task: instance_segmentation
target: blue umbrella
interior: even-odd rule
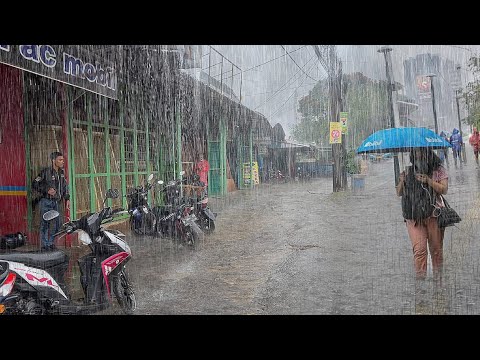
[[[398,128],[391,128],[380,130],[367,137],[357,149],[355,153],[377,153],[400,152],[404,152],[412,150],[414,148],[425,148],[438,149],[451,147],[451,144],[431,130],[426,128],[408,127],[402,127]]]

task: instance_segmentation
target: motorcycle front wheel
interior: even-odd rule
[[[124,313],[130,315],[136,310],[136,300],[134,292],[129,282],[128,281],[126,273],[122,270],[116,277],[112,279],[113,291],[118,302]]]
[[[187,226],[185,235],[186,239],[185,239],[188,245],[196,247],[200,242],[204,240],[204,233],[198,225],[197,223],[193,222],[191,225]]]
[[[156,219],[155,215],[151,212],[149,212],[149,213],[141,215],[141,219],[137,221],[133,218],[131,221],[131,228],[132,232],[136,235],[151,235],[155,234],[156,228]]]
[[[209,234],[213,232],[215,229],[215,222],[202,213],[200,216],[199,214],[199,219],[198,224],[205,234]]]
[[[142,218],[142,233],[145,235],[154,235],[156,231],[156,223],[157,221],[155,215],[151,212],[148,213],[143,215]]]

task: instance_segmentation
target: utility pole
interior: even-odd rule
[[[460,134],[462,134],[461,125],[461,119],[459,105],[459,98],[458,93],[459,95],[460,91],[461,90],[457,89],[455,91],[456,96],[457,114],[458,118],[458,122]]]
[[[393,96],[392,94],[394,85],[392,81],[393,75],[391,72],[391,55],[390,53],[393,49],[387,46],[384,46],[377,50],[377,52],[382,52],[384,55],[386,66],[387,89],[387,93],[389,105],[389,109],[390,127],[395,128],[394,106],[393,103]],[[400,172],[398,156],[398,153],[395,152],[393,157],[394,163],[394,168],[395,186],[398,182]]]
[[[459,105],[459,99],[461,92],[461,88],[460,88],[459,88],[455,90],[456,99],[457,111],[459,128],[460,136],[461,134],[463,140],[463,134],[461,126],[461,119]],[[464,163],[466,164],[467,160],[465,145],[464,143],[462,146],[462,154]],[[459,86],[461,87],[461,74],[460,69],[461,71],[461,66],[457,64],[456,69],[458,72]]]
[[[462,138],[463,140],[463,135],[461,125],[461,120],[459,104],[459,95],[461,92],[460,88],[455,90],[456,99],[457,111],[458,121],[459,131]],[[463,144],[462,147],[462,155],[464,163],[466,164],[466,155],[465,144]]]
[[[436,75],[434,74],[425,75],[430,78],[430,82],[432,98],[432,103],[434,120],[435,132],[438,136],[438,126],[436,109],[435,96],[434,90],[433,79]]]
[[[328,82],[330,106],[330,122],[336,122],[340,121],[340,113],[343,109],[342,100],[342,87],[341,83],[342,77],[341,62],[337,57],[335,47],[334,45],[322,46],[321,50],[318,45],[312,45],[321,64],[327,72],[328,76]],[[342,144],[332,144],[333,170],[333,191],[335,192],[347,190],[346,156],[345,137],[342,133]]]
[[[342,138],[341,149],[342,153],[340,158],[341,180],[341,186],[344,190],[348,187],[346,166],[347,152],[347,139],[346,134],[342,133]],[[338,115],[338,121],[340,118],[340,112],[343,112],[344,109],[343,104],[343,88],[342,84],[343,76],[342,68],[342,64],[339,60],[338,65],[338,74],[337,78],[338,94],[338,100],[339,108]]]

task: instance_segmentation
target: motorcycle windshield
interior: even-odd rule
[[[80,224],[79,228],[80,228],[88,233],[89,235],[94,236],[97,234],[100,229],[102,222],[110,211],[110,208],[106,208],[98,212],[89,215],[85,215],[84,218],[87,217],[86,222],[86,225],[87,226],[82,226],[85,222],[81,221],[80,220]]]
[[[97,234],[96,233],[100,227],[101,222],[100,215],[99,213],[94,213],[88,217],[87,220],[88,229],[83,229],[85,230],[93,235],[93,234]]]

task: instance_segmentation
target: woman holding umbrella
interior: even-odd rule
[[[433,274],[435,278],[440,279],[443,266],[443,247],[444,229],[438,226],[437,219],[433,216],[434,204],[440,207],[444,206],[440,194],[446,194],[448,190],[448,177],[447,170],[441,165],[441,161],[431,148],[414,148],[409,155],[412,165],[400,174],[398,183],[396,187],[397,195],[402,197],[402,209],[413,250],[415,271],[418,279],[425,279],[427,272],[427,244],[431,253]]]

